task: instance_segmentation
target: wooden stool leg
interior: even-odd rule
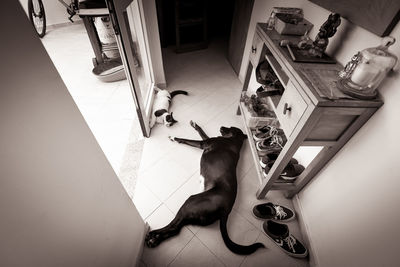
[[[82,18],[92,46],[93,50],[95,54],[95,59],[96,57],[97,64],[102,63],[103,63],[104,60],[103,60],[101,48],[101,44],[96,31],[92,18],[88,16],[85,16]]]

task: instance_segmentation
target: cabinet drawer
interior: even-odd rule
[[[254,67],[255,68],[256,68],[259,62],[260,57],[262,49],[263,43],[263,42],[259,36],[257,35],[259,34],[255,34],[254,36],[252,45],[250,49],[250,55],[249,57],[250,61]]]
[[[285,90],[276,108],[276,114],[281,126],[285,133],[287,137],[289,137],[298,123],[307,108],[307,104],[304,100],[291,81],[289,81]]]

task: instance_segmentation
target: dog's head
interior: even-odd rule
[[[242,132],[242,130],[236,127],[229,127],[231,128],[223,127],[223,125],[220,129],[220,132],[223,137],[230,138],[237,138],[242,141],[246,139],[247,139],[247,135]]]

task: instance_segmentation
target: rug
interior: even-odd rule
[[[133,199],[137,180],[138,176],[138,172],[140,165],[145,138],[141,135],[141,131],[138,127],[137,123],[133,123],[130,133],[129,139],[122,159],[121,164],[120,170],[118,175],[121,182],[128,194],[131,199]]]

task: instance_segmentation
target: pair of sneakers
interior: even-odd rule
[[[260,156],[263,156],[269,153],[273,153],[280,152],[287,141],[287,140],[282,129],[267,125],[263,127],[259,128],[254,132],[253,137],[256,142],[256,148]]]
[[[253,209],[253,215],[257,218],[266,220],[263,224],[263,229],[266,235],[279,247],[286,253],[291,256],[299,258],[303,258],[308,255],[308,251],[306,247],[295,237],[291,234],[287,225],[279,222],[286,222],[291,220],[295,218],[295,212],[289,208],[269,202],[268,203],[258,204]]]
[[[292,158],[282,172],[280,176],[280,178],[286,181],[293,181],[303,172],[305,168],[300,164],[298,162],[295,158]],[[260,164],[264,171],[263,173],[264,177],[267,177],[269,171],[275,162],[276,159],[278,158],[279,154],[278,152],[272,152],[267,154],[260,159]]]
[[[270,125],[263,125],[265,126],[257,127],[255,130],[253,134],[253,139],[258,142],[259,141],[261,141],[273,135],[278,128],[274,127]]]

